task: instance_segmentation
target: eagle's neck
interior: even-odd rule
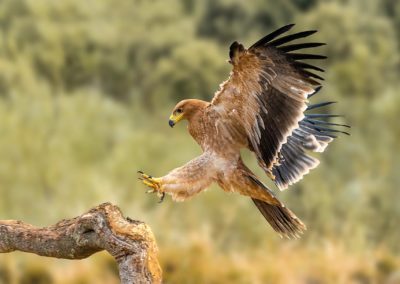
[[[206,131],[207,133],[206,127],[207,123],[206,115],[205,115],[207,107],[209,104],[208,102],[202,101],[199,100],[196,105],[196,109],[194,107],[191,113],[187,118],[188,122],[188,130],[190,134],[199,145],[203,147],[203,141],[207,134]]]

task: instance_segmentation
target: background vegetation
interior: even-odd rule
[[[400,283],[400,205],[400,127],[398,115],[400,111],[399,76],[400,1],[382,0],[325,1],[321,0],[257,0],[251,1],[229,0],[182,1],[96,0],[0,0],[0,219],[22,219],[40,226],[51,224],[62,218],[74,216],[101,202],[110,201],[119,205],[127,215],[150,223],[158,239],[166,283]],[[308,226],[308,232],[299,240],[282,240],[272,231],[249,199],[224,193],[215,187],[185,203],[174,203],[168,198],[160,205],[154,196],[144,195],[145,188],[137,181],[136,171],[140,169],[158,176],[196,156],[200,151],[181,124],[172,130],[167,126],[167,119],[174,104],[182,98],[211,98],[219,83],[227,78],[230,67],[226,62],[230,43],[237,39],[248,46],[260,37],[285,24],[296,22],[295,30],[319,29],[315,39],[329,44],[322,50],[329,58],[323,67],[327,70],[323,90],[313,101],[332,100],[341,102],[328,110],[346,115],[345,121],[352,125],[352,136],[338,138],[320,158],[322,164],[297,185],[279,195]],[[117,283],[116,267],[105,254],[80,262],[57,261],[16,253],[0,256],[0,283]],[[249,164],[261,176],[253,157],[244,153]]]

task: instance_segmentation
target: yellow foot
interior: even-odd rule
[[[151,176],[146,174],[141,171],[138,171],[139,175],[139,180],[143,180],[141,181],[147,186],[151,188],[151,189],[146,192],[149,193],[156,193],[160,200],[159,202],[162,202],[165,196],[165,192],[162,189],[161,178],[154,178]]]

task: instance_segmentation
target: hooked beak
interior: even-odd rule
[[[168,122],[170,127],[172,128],[177,123],[181,120],[183,119],[183,113],[179,113],[181,114],[172,114],[169,118],[169,122]]]

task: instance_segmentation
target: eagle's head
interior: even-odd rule
[[[199,111],[204,109],[209,103],[206,102],[201,100],[193,99],[187,99],[179,102],[174,108],[170,117],[169,118],[169,126],[172,127],[181,120],[186,119],[190,121]]]

